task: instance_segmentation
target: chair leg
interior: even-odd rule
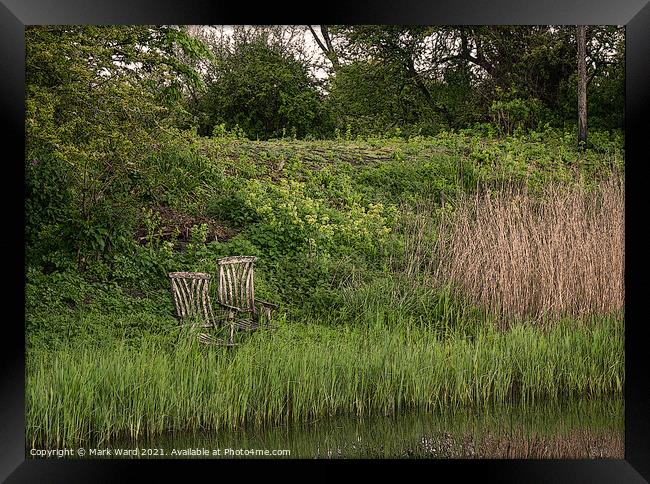
[[[181,340],[184,335],[187,331],[187,325],[186,321],[180,321],[179,323],[178,332],[178,336],[176,342],[177,345]]]
[[[234,314],[233,312],[229,312],[228,317],[230,324],[230,332],[229,343],[232,345],[234,342]]]

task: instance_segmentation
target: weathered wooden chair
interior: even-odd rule
[[[175,315],[179,321],[181,328],[179,339],[184,328],[196,333],[200,342],[208,344],[227,345],[232,345],[232,334],[229,340],[219,339],[205,332],[200,332],[200,328],[213,328],[218,331],[224,321],[215,318],[210,293],[210,275],[206,273],[194,272],[173,272],[168,274],[171,282],[172,299],[175,309]]]
[[[254,264],[257,258],[253,256],[232,256],[223,258],[217,261],[219,283],[218,290],[218,304],[227,314],[227,319],[231,326],[230,343],[233,339],[233,332],[235,328],[250,331],[254,331],[261,328],[271,328],[272,312],[279,308],[278,304],[262,301],[255,298],[253,270]]]

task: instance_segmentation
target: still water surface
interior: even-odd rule
[[[109,453],[96,454],[92,457],[144,458],[618,458],[624,457],[624,415],[622,398],[527,404],[521,403],[480,408],[462,408],[433,412],[411,411],[391,416],[337,416],[317,419],[304,423],[269,427],[251,426],[234,430],[185,433],[171,433],[134,440],[127,438],[87,445],[88,449],[109,449]]]

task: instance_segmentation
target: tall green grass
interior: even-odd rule
[[[245,344],[233,350],[197,347],[191,344],[173,349],[145,342],[139,349],[121,345],[91,350],[80,348],[54,352],[32,351],[27,358],[27,441],[33,445],[70,445],[90,440],[99,442],[121,435],[137,437],[175,430],[236,428],[246,424],[274,424],[303,421],[343,413],[361,416],[376,413],[390,415],[414,408],[425,409],[504,402],[514,398],[525,402],[579,396],[600,396],[621,393],[624,381],[623,326],[617,319],[607,319],[596,325],[560,323],[545,332],[521,324],[504,333],[487,325],[470,337],[459,332],[442,337],[422,323],[390,317],[378,312],[366,316],[365,323],[336,329],[313,324],[282,324],[277,331],[253,334]]]

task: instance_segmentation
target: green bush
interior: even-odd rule
[[[517,130],[523,130],[527,131],[536,128],[547,119],[548,114],[540,100],[536,99],[525,99],[514,97],[516,98],[497,100],[493,101],[489,109],[492,120],[505,134],[512,134]]]

